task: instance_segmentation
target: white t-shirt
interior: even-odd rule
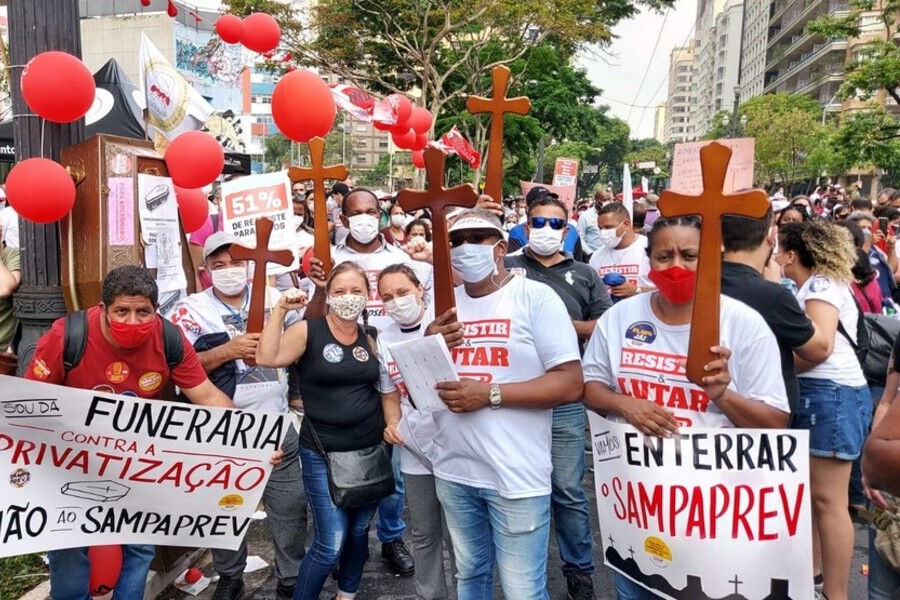
[[[797,299],[803,306],[810,300],[822,300],[838,309],[840,322],[851,339],[856,340],[857,330],[858,309],[848,285],[821,275],[812,275],[797,292]],[[833,380],[836,384],[856,387],[867,385],[866,380],[854,350],[847,338],[837,330],[835,337],[833,353],[825,360],[806,372],[797,375],[798,377]]]
[[[12,206],[5,206],[0,211],[0,228],[2,228],[2,240],[7,247],[20,248],[19,237],[19,224],[18,215]]]
[[[689,381],[677,361],[687,357],[691,325],[670,325],[662,323],[652,311],[651,302],[652,294],[642,294],[619,302],[601,317],[589,342],[583,360],[585,380],[605,383],[615,392],[632,397],[651,400],[672,411],[681,427],[734,427],[731,422],[699,387]],[[783,379],[780,375],[780,355],[775,337],[759,314],[744,304],[729,297],[721,296],[720,331],[721,345],[733,351],[728,366],[732,379],[729,388],[747,398],[763,402],[785,412],[789,410]]]
[[[383,370],[387,372],[395,389],[400,393],[401,401],[402,418],[399,428],[405,443],[400,452],[401,472],[405,474],[418,475],[432,475],[431,471],[406,449],[406,445],[414,445],[433,463],[433,439],[437,432],[432,413],[416,410],[410,402],[408,392],[398,369],[390,354],[390,347],[395,344],[423,337],[426,327],[434,320],[433,310],[429,306],[417,328],[403,328],[397,323],[392,321],[378,336],[379,356]]]
[[[576,334],[563,302],[549,286],[520,277],[514,277],[498,291],[479,298],[470,297],[463,286],[457,286],[455,293],[459,321],[463,324],[465,338],[462,346],[452,349],[451,353],[460,376],[497,384],[525,382],[541,376],[554,367],[580,358]],[[471,413],[457,414],[447,411],[434,412],[437,434],[435,438],[434,474],[442,479],[478,488],[492,489],[504,497],[513,499],[549,495],[551,490],[551,452],[552,410],[512,408],[502,406],[498,409],[485,408]]]
[[[372,253],[359,253],[351,249],[342,243],[337,245],[334,249],[332,255],[335,265],[348,261],[352,261],[360,265],[367,273],[370,285],[370,294],[367,306],[369,324],[382,331],[394,322],[386,313],[377,288],[378,278],[382,270],[388,266],[400,263],[409,265],[416,274],[426,291],[426,304],[430,304],[430,293],[433,283],[433,269],[430,264],[412,260],[406,252],[392,245],[385,244],[382,238],[382,247]]]
[[[638,235],[633,243],[625,249],[619,249],[604,247],[599,248],[592,254],[589,265],[597,271],[601,278],[608,273],[618,273],[625,277],[628,281],[638,286],[644,290],[655,289],[655,285],[648,279],[650,268],[649,258],[646,252],[648,241],[644,235]]]
[[[205,291],[193,294],[178,302],[167,317],[182,329],[189,342],[193,345],[201,336],[213,333],[227,332],[229,337],[233,338],[246,332],[249,303],[249,287],[246,294],[244,307],[240,310],[227,306],[214,295],[214,289],[210,288]],[[240,359],[235,361],[237,368],[237,385],[233,400],[235,408],[284,412],[287,408],[288,383],[285,368],[274,369],[256,366],[251,368]],[[265,321],[269,318],[270,308],[277,304],[280,294],[273,288],[267,286]],[[285,328],[290,327],[301,319],[297,311],[290,311],[285,318]]]

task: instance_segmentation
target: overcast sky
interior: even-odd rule
[[[583,56],[579,62],[596,86],[602,89],[600,103],[610,106],[611,113],[627,121],[630,125],[632,138],[645,138],[653,136],[654,107],[657,103],[666,101],[667,83],[663,83],[668,74],[670,53],[674,47],[682,45],[691,31],[696,18],[696,0],[676,0],[674,7],[666,13],[643,12],[633,19],[622,23],[613,30],[617,38],[607,52],[599,56]],[[642,87],[641,82],[649,63],[649,70]],[[660,43],[653,52],[657,37]],[[629,108],[630,103],[638,106]]]

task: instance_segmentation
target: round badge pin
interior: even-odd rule
[[[358,346],[353,349],[353,355],[356,360],[360,362],[364,362],[368,361],[369,357],[369,353],[365,348]]]
[[[323,356],[328,362],[333,363],[339,363],[343,359],[344,353],[342,348],[336,344],[327,344],[323,350]]]

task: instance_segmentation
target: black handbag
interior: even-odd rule
[[[384,442],[362,449],[350,451],[337,451],[325,452],[310,421],[307,417],[306,421],[318,450],[325,459],[329,485],[329,494],[334,504],[341,508],[355,508],[374,503],[394,493],[396,487],[391,459],[391,447]]]

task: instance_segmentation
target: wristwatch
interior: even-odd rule
[[[491,384],[490,387],[489,399],[490,409],[499,409],[501,405],[502,399],[500,387],[498,384]]]

